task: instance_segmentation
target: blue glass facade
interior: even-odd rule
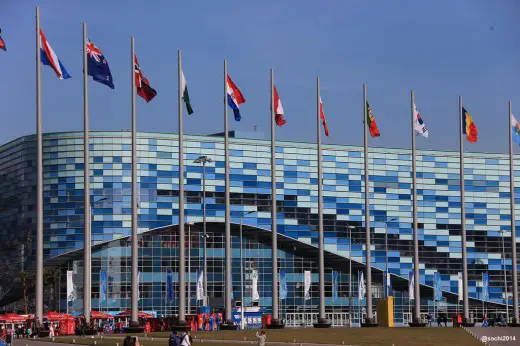
[[[490,278],[490,300],[499,303],[505,302],[503,270],[504,262],[508,271],[508,281],[511,286],[511,241],[508,156],[502,154],[466,153],[465,172],[469,291],[470,297],[480,299],[482,292],[482,273],[488,270]],[[459,152],[417,151],[417,177],[421,283],[433,287],[433,272],[440,271],[443,290],[457,294],[457,273],[462,271],[461,252],[459,164]],[[370,209],[372,232],[372,263],[375,268],[384,269],[387,256],[391,274],[406,278],[412,267],[411,150],[370,148]],[[49,259],[83,247],[83,155],[82,132],[48,134],[44,136],[44,256]],[[364,235],[363,148],[358,146],[325,145],[323,153],[323,172],[325,251],[340,258],[350,258],[357,263],[363,263],[365,256]],[[130,138],[128,132],[92,132],[91,137],[91,193],[93,197],[92,240],[95,245],[126,237],[131,233],[131,183]],[[21,244],[25,245],[22,257],[31,262],[35,225],[35,181],[36,159],[35,136],[27,136],[0,147],[0,192],[4,201],[0,210],[0,234],[4,248],[0,250],[1,264],[5,265],[21,253]],[[317,164],[316,145],[311,143],[277,142],[277,172],[278,230],[280,234],[304,245],[317,246]],[[176,134],[138,133],[139,233],[178,223],[178,144]],[[231,137],[230,146],[231,208],[232,221],[238,224],[240,216],[249,211],[256,211],[244,219],[244,225],[267,230],[271,229],[270,142],[263,140]],[[224,222],[224,138],[217,136],[185,136],[185,161],[186,219],[195,222],[202,222],[202,165],[192,162],[202,154],[214,159],[206,166],[207,222],[218,223]],[[520,197],[520,167],[516,166],[517,191],[514,198]],[[501,253],[501,235],[505,238],[505,263]],[[346,235],[347,225],[355,226],[350,240]],[[388,230],[388,252],[385,251],[384,238]],[[386,227],[385,221],[395,219]]]

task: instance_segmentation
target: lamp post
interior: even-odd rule
[[[194,222],[187,222],[188,228],[188,245],[187,249],[188,253],[188,265],[187,286],[187,308],[188,314],[191,314],[191,261],[191,226],[194,225]]]
[[[207,278],[207,259],[206,255],[207,251],[207,242],[208,236],[206,230],[206,182],[205,178],[206,172],[206,164],[214,161],[207,156],[202,155],[192,162],[200,164],[202,162],[203,171],[202,175],[203,191],[203,264],[204,298],[204,306],[208,306],[208,301]]]
[[[388,223],[391,222],[397,221],[396,217],[386,221],[384,221],[385,225],[385,271],[384,284],[383,284],[385,288],[385,297],[388,297],[389,291],[388,281],[388,277],[390,276],[388,272]]]
[[[505,297],[506,311],[506,315],[507,323],[509,323],[509,314],[508,297],[507,278],[505,250],[504,243],[504,231],[502,230],[500,231],[501,237],[501,243],[502,253],[503,267],[504,285]]]
[[[357,228],[355,226],[347,225],[348,232],[349,236],[349,327],[352,327],[352,233],[351,235],[352,229],[353,229]]]
[[[242,301],[241,312],[241,321],[240,326],[242,331],[243,330],[245,326],[244,316],[245,304],[244,306],[245,301],[244,296],[244,284],[243,279],[244,281],[243,264],[243,238],[242,234],[243,224],[243,217],[250,214],[257,212],[255,211],[250,211],[245,213],[240,216],[240,267],[241,289],[241,297]],[[277,273],[273,273],[274,276]]]

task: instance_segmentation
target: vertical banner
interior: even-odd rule
[[[385,297],[392,296],[392,292],[391,275],[387,272],[385,270],[384,275],[383,285],[384,287],[384,295]]]
[[[414,300],[414,280],[415,280],[414,276],[414,272],[412,269],[409,273],[409,285],[408,289],[409,301]]]
[[[361,299],[365,296],[366,292],[366,288],[364,280],[364,275],[363,271],[359,271],[358,274],[358,298]]]
[[[462,272],[458,272],[458,301],[463,301],[463,274]]]
[[[338,300],[339,296],[338,295],[338,273],[337,271],[333,271],[333,299],[334,301]]]
[[[73,271],[67,271],[67,301],[73,301],[74,299],[74,294],[73,275]]]
[[[281,300],[285,300],[287,297],[287,287],[286,274],[285,270],[280,270],[280,274],[279,272],[280,278],[279,277],[280,287],[280,298]]]
[[[311,299],[310,295],[311,281],[311,272],[309,271],[304,271],[304,298],[305,300],[309,300]]]
[[[166,273],[166,299],[170,301],[174,301],[174,297],[173,280],[173,273],[171,269],[168,269]]]
[[[481,298],[485,301],[488,301],[489,299],[489,277],[488,272],[484,272],[485,273],[482,273],[483,288],[482,286],[483,292],[483,298]]]
[[[197,279],[196,294],[197,300],[203,300],[205,292],[204,291],[204,284],[203,282],[204,274],[203,270],[198,270],[197,273]]]
[[[99,275],[100,294],[100,298],[102,302],[106,302],[107,300],[107,277],[106,272],[105,270],[101,270]]]
[[[254,269],[252,271],[252,300],[255,301],[259,301],[260,298],[258,290],[258,271]]]
[[[140,273],[141,275],[140,271],[138,271],[137,280],[137,298],[138,296],[137,300],[139,301],[141,299],[140,294]]]
[[[435,272],[434,275],[434,300],[437,301],[441,301],[442,299],[441,279],[439,272]]]

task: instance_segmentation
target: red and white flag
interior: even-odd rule
[[[282,104],[277,91],[276,87],[274,85],[274,104],[275,120],[277,125],[281,127],[282,126],[286,124],[286,120],[283,118],[284,112]]]
[[[329,135],[329,132],[327,123],[326,118],[324,114],[323,107],[323,105],[322,100],[320,95],[320,106],[319,104],[320,112],[320,118],[322,122],[324,128],[325,134],[328,138]]]

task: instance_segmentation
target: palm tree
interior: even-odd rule
[[[28,314],[28,296],[27,294],[28,288],[32,286],[35,278],[34,273],[26,270],[25,270],[21,272],[20,271],[19,277],[22,283],[23,289],[24,309],[25,314]]]

